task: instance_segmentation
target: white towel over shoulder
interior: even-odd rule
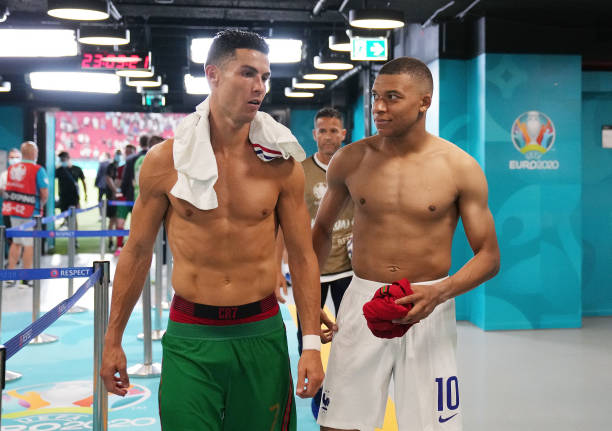
[[[203,102],[198,105],[195,112],[187,116],[176,128],[173,148],[174,166],[178,174],[178,179],[170,193],[176,197],[187,201],[199,209],[208,210],[216,208],[218,204],[216,193],[214,187],[218,178],[217,164],[210,140],[209,108],[209,97]],[[276,121],[269,115],[263,112],[258,112],[251,124],[249,134],[249,139],[257,156],[265,162],[281,157],[285,159],[292,157],[300,162],[304,160],[306,156],[304,151],[289,129]]]

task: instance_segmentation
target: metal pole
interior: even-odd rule
[[[364,114],[365,137],[369,137],[371,134],[371,102],[370,98],[371,76],[371,65],[368,61],[364,66],[363,71],[363,92]]]
[[[32,320],[33,322],[37,320],[40,314],[40,280],[34,280],[33,287],[33,299]],[[37,269],[40,268],[42,247],[42,237],[36,237],[32,239],[34,243],[33,258],[33,268]],[[42,333],[31,340],[29,344],[43,344],[58,341],[58,337],[48,334]],[[35,231],[42,232],[42,217],[39,215],[34,217],[36,222]]]
[[[0,228],[0,269],[4,269],[5,261],[6,234],[6,228],[3,224]],[[18,379],[22,377],[22,375],[18,373],[7,370],[3,366],[3,373],[0,377],[5,379],[5,381],[13,381]],[[2,308],[2,296],[4,289],[3,281],[0,279],[0,336],[1,334]],[[4,388],[4,383],[1,387]],[[0,406],[1,409],[1,403]]]
[[[144,363],[135,365],[127,369],[128,375],[135,378],[142,377],[149,377],[161,375],[161,364],[152,362],[152,345],[151,314],[151,287],[150,274],[148,274],[141,297],[142,301],[143,315],[143,333],[138,338],[142,338],[144,342]]]
[[[102,203],[102,208],[101,227],[101,231],[107,230],[106,229],[106,217],[108,204],[108,200],[103,198]],[[102,236],[100,238],[100,260],[104,260],[106,249],[106,237]]]
[[[152,334],[152,340],[161,340],[165,332],[161,327],[162,325],[162,300],[163,278],[162,272],[163,268],[163,225],[158,232],[155,245],[155,305],[156,311],[155,315],[154,328]]]
[[[5,387],[5,376],[6,350],[4,345],[0,345],[0,414],[2,410],[2,405],[3,391]],[[1,413],[0,415],[0,429],[1,427]],[[1,251],[4,253],[4,250]]]
[[[100,377],[100,369],[102,361],[102,356],[104,344],[104,336],[108,325],[109,311],[109,283],[110,263],[107,261],[98,261],[94,263],[94,271],[100,268],[102,271],[100,278],[95,284],[94,301],[94,360],[93,391],[94,395],[93,412],[93,431],[106,431],[108,427],[108,393]]]
[[[76,236],[71,236],[68,240],[68,267],[75,267],[76,242]],[[68,229],[71,231],[76,231],[76,209],[73,205],[70,208],[70,214],[68,218]],[[85,312],[86,309],[75,304],[74,306],[67,311],[67,313],[78,313]],[[74,288],[74,281],[71,277],[68,280],[68,297],[72,297]]]

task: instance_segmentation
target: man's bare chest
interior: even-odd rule
[[[218,207],[210,210],[200,210],[187,202],[177,199],[171,199],[173,210],[183,219],[191,221],[204,223],[221,219],[236,222],[256,223],[273,215],[280,190],[280,182],[268,170],[242,163],[237,163],[233,166],[219,165],[218,178],[214,186],[214,190],[217,197]]]
[[[445,217],[450,211],[455,212],[458,193],[451,171],[443,161],[437,160],[430,160],[426,162],[416,162],[396,160],[386,160],[379,158],[365,158],[360,165],[347,179],[347,185],[356,210],[364,214],[376,217],[392,214],[425,220],[433,220]]]

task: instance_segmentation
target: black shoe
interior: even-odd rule
[[[33,280],[23,280],[22,279],[21,284],[19,287],[23,289],[28,288],[30,288],[34,286]]]

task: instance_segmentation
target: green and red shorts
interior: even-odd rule
[[[275,431],[296,430],[296,415],[285,328],[274,294],[258,302],[232,307],[219,307],[193,303],[175,295],[172,305],[167,330],[162,340],[163,352],[162,374],[159,392],[160,417],[163,431],[232,431],[255,430]]]

